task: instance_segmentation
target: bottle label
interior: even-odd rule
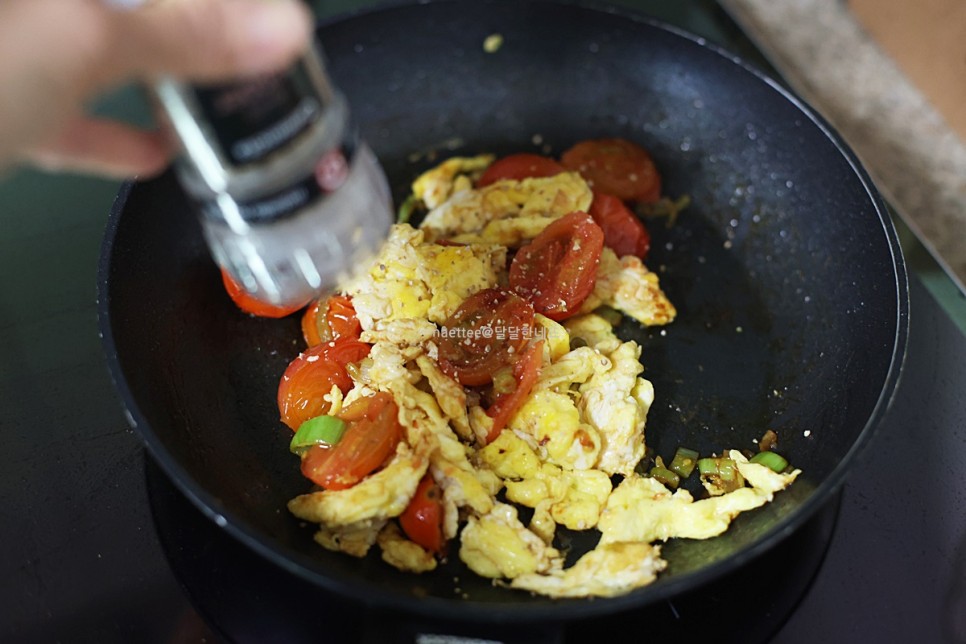
[[[287,72],[267,76],[251,81],[195,88],[194,92],[200,109],[211,129],[224,157],[237,166],[258,162],[294,139],[318,118],[324,107],[324,101],[310,80],[304,61],[300,61]]]
[[[355,144],[348,143],[330,150],[316,163],[311,174],[291,183],[285,188],[254,199],[233,202],[239,213],[246,222],[254,224],[276,221],[293,215],[304,208],[338,189],[348,178],[355,151]],[[215,202],[208,202],[202,206],[203,214],[218,221],[224,219],[220,206]]]

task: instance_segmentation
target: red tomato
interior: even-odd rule
[[[443,520],[442,491],[431,476],[427,473],[418,486],[414,496],[407,508],[399,517],[400,526],[409,539],[431,552],[440,553],[443,549],[444,544],[443,533]]]
[[[512,416],[520,409],[530,394],[538,378],[542,359],[543,339],[532,344],[514,366],[513,372],[518,385],[513,392],[500,396],[486,412],[493,420],[493,424],[488,434],[486,442],[489,443],[496,439]]]
[[[330,348],[325,345],[318,345],[301,354],[291,362],[283,374],[278,389],[277,400],[282,422],[295,431],[305,420],[327,413],[332,405],[322,398],[329,394],[334,384],[345,393],[352,387],[352,382],[343,366],[327,358],[325,352]]]
[[[439,362],[441,369],[464,385],[472,386],[489,384],[492,380],[492,375],[498,368],[511,364],[513,353],[522,349],[533,328],[534,311],[531,305],[513,293],[502,289],[492,288],[480,291],[466,299],[454,313],[444,322],[439,343]]]
[[[349,338],[358,340],[362,330],[350,297],[345,295],[335,295],[329,298],[325,318],[332,335],[332,339]]]
[[[283,374],[278,389],[277,400],[282,422],[295,431],[305,420],[327,413],[331,406],[323,397],[329,394],[334,384],[345,394],[354,385],[345,368],[347,363],[360,361],[369,354],[370,345],[357,341],[344,339],[314,346],[302,353],[291,362]]]
[[[606,139],[588,140],[576,144],[562,155],[561,162],[567,169],[579,172],[594,189],[613,195],[625,201],[653,202],[659,200],[661,188],[661,178],[652,159],[646,150],[626,139]]]
[[[222,280],[226,291],[236,306],[243,311],[252,315],[271,318],[279,318],[287,316],[302,308],[305,304],[289,307],[282,307],[263,302],[248,293],[231,277],[225,269],[221,269]]]
[[[522,153],[504,157],[496,161],[487,168],[477,182],[477,187],[484,187],[497,181],[507,179],[520,180],[533,177],[549,177],[567,171],[562,165],[548,157],[527,153]]]
[[[646,227],[627,207],[619,198],[595,190],[590,210],[590,214],[603,231],[605,245],[613,250],[618,256],[633,255],[645,260],[650,247],[650,236]]]
[[[604,233],[587,213],[573,212],[551,223],[529,244],[518,251],[511,264],[509,274],[509,284],[514,291],[531,302],[535,310],[554,320],[561,320],[577,313],[582,303],[592,292],[596,280],[597,268],[604,241]]]
[[[301,322],[302,333],[308,347],[313,347],[322,343],[323,339],[320,333],[318,322],[319,320],[319,312],[321,301],[317,301],[308,307],[302,317]]]
[[[303,335],[309,347],[332,340],[337,340],[343,338],[358,340],[361,334],[362,329],[349,296],[343,295],[334,295],[324,301],[318,300],[306,310],[301,323]]]
[[[360,398],[343,410],[339,417],[347,421],[348,425],[340,441],[333,447],[314,446],[307,451],[301,466],[302,474],[326,490],[340,490],[350,488],[381,466],[391,456],[402,437],[402,428],[398,421],[398,408],[389,393],[380,392],[371,397]]]
[[[358,362],[368,356],[371,349],[371,345],[360,341],[346,338],[341,338],[337,340],[325,343],[324,357],[329,360],[334,362],[343,367],[347,364]]]

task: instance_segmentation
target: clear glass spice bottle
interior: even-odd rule
[[[331,84],[320,49],[315,45],[287,71],[246,81],[204,87],[189,85],[171,78],[160,78],[151,89],[163,119],[180,142],[183,151],[175,166],[182,185],[198,205],[202,228],[215,261],[252,295],[265,302],[283,306],[304,304],[347,277],[376,253],[387,234],[392,221],[391,198],[386,178],[373,152],[358,138],[345,97]]]

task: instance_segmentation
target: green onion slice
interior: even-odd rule
[[[700,475],[712,475],[718,473],[718,459],[708,457],[697,460],[697,465]]]
[[[650,472],[650,476],[665,485],[673,489],[677,488],[680,482],[680,477],[674,472],[666,468],[657,466],[651,468]]]
[[[750,460],[751,463],[755,463],[763,465],[774,471],[779,473],[785,470],[788,466],[788,461],[783,457],[775,452],[767,451],[763,451],[753,456]]]
[[[734,461],[729,458],[720,458],[718,461],[718,474],[723,482],[731,482],[740,478],[741,476]]]
[[[342,420],[334,416],[322,415],[303,422],[293,437],[290,446],[290,452],[299,454],[313,446],[322,444],[331,445],[337,444],[345,431],[346,423]]]
[[[699,452],[683,447],[679,447],[667,469],[672,471],[682,478],[688,478],[695,468],[698,460]]]
[[[727,493],[743,487],[746,482],[738,469],[734,460],[724,457],[716,458],[702,458],[696,463],[702,478],[717,488],[723,493]]]
[[[397,223],[406,223],[409,221],[414,210],[419,201],[415,194],[410,194],[402,203],[398,208],[397,217]]]

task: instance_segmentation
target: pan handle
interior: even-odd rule
[[[499,622],[498,617],[489,623],[467,622],[456,622],[442,619],[436,620],[392,613],[370,613],[362,627],[362,644],[563,644],[566,624],[552,621],[522,624]]]

